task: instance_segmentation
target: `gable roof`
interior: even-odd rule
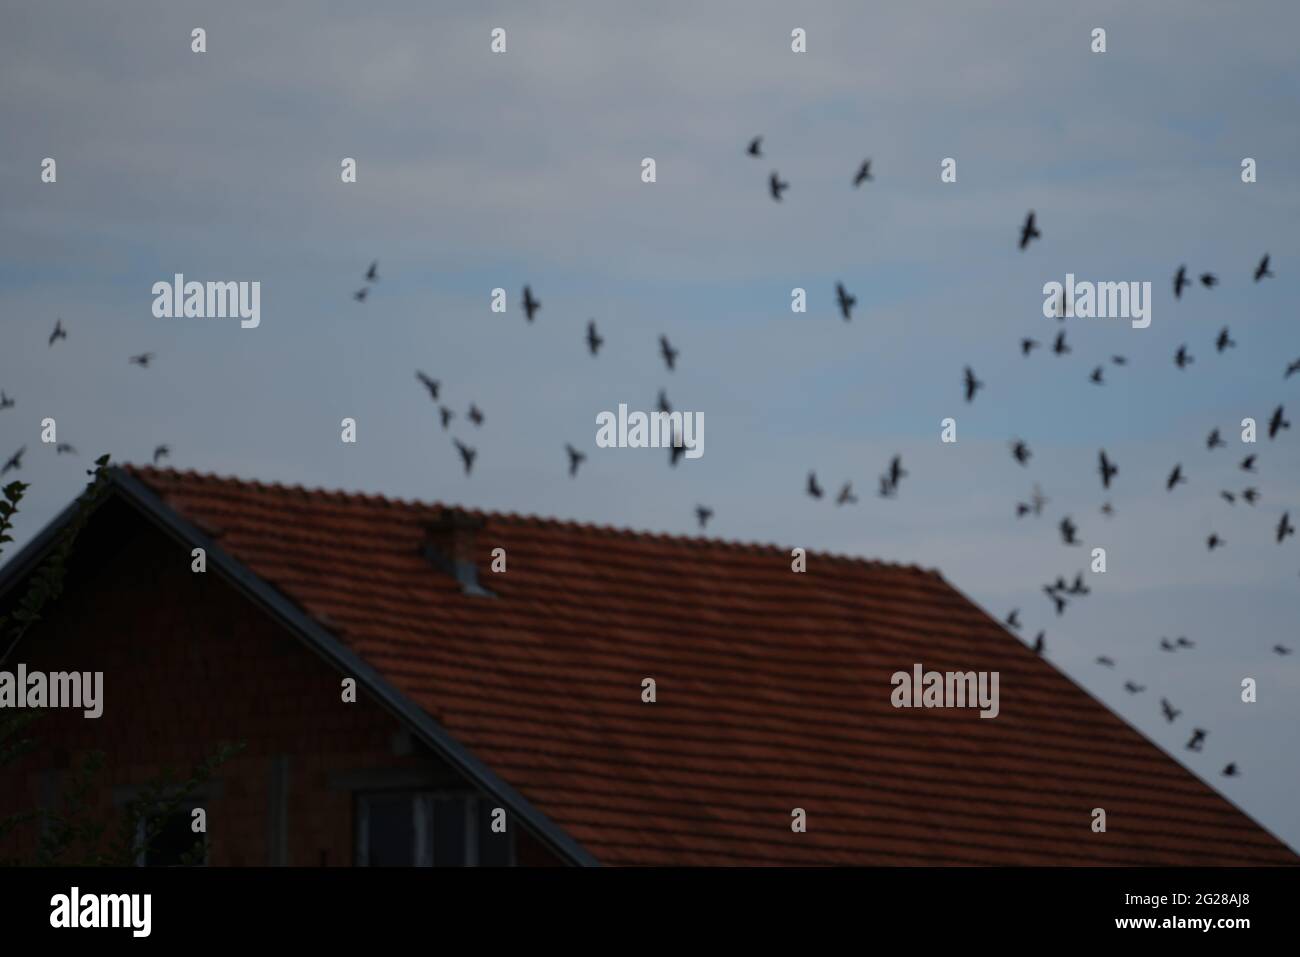
[[[426,718],[488,789],[503,788],[559,852],[578,864],[1292,864],[1296,855],[1004,629],[931,570],[811,553],[805,574],[792,573],[789,549],[641,533],[510,514],[481,513],[476,552],[479,576],[495,597],[473,596],[419,553],[425,527],[441,506],[131,467],[113,478],[130,496],[192,524],[243,575],[302,614],[343,656],[339,665],[366,668],[377,685],[395,692],[408,722]],[[999,671],[1001,712],[992,720],[965,709],[894,709],[889,676],[916,663],[934,671]],[[489,572],[491,549],[506,549],[507,573]],[[807,811],[807,833],[791,832],[794,808]],[[1107,832],[1092,832],[1092,810],[1107,810]],[[642,679],[656,681],[657,702],[642,703]]]

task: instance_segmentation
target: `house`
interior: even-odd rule
[[[103,672],[102,716],[52,709],[37,722],[36,750],[0,772],[0,814],[58,800],[80,755],[97,748],[106,758],[91,804],[108,821],[164,767],[190,767],[223,741],[244,744],[194,800],[207,816],[205,859],[213,865],[487,864],[732,865],[1233,865],[1300,863],[1292,851],[1028,648],[933,571],[813,552],[798,574],[788,549],[646,533],[147,468],[111,469],[109,489],[77,541],[62,598],[11,657],[29,670]],[[895,707],[893,676],[923,668],[943,673],[998,675],[996,715],[968,707]],[[57,538],[65,513],[0,571],[0,609]],[[181,816],[143,862],[169,863],[189,837]]]

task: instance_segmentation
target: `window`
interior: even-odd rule
[[[493,803],[472,795],[425,792],[396,791],[358,794],[356,801],[356,863],[360,866],[510,866],[513,862],[513,833],[508,829],[504,834],[492,831]]]

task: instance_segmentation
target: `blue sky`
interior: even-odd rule
[[[1041,4],[565,4],[564,12],[491,2],[434,14],[427,4],[115,4],[112,12],[56,1],[9,9],[0,48],[0,252],[0,386],[19,403],[0,413],[0,455],[29,446],[22,478],[33,483],[18,546],[75,494],[94,453],[139,462],[168,442],[177,467],[691,534],[697,502],[716,509],[710,533],[933,566],[997,617],[1020,607],[1026,638],[1047,629],[1048,659],[1293,846],[1300,846],[1299,659],[1269,653],[1276,642],[1300,648],[1300,538],[1275,546],[1270,532],[1284,508],[1300,519],[1300,427],[1248,451],[1235,441],[1240,421],[1285,403],[1300,424],[1300,377],[1281,377],[1300,349],[1294,304],[1299,273],[1296,6],[1287,3]],[[1152,326],[1070,319],[1071,356],[1018,355],[1019,337],[1051,338],[1059,325],[1041,316],[1042,286],[1069,273],[1093,281],[1152,281]],[[658,452],[595,449],[595,414],[605,409],[651,407],[658,391],[706,418],[706,455],[671,472]],[[179,271],[191,278],[262,282],[262,325],[152,318],[150,286]],[[1110,559],[1092,594],[1056,619],[1039,586],[1087,566],[1054,532],[1066,513]],[[413,372],[435,375],[480,461],[468,480]],[[862,503],[843,510],[801,495],[810,468],[832,489],[852,478]],[[1222,285],[1173,300],[1169,282],[1178,264],[1218,273]],[[897,452],[912,473],[894,502],[874,497],[876,477]],[[1121,467],[1107,521],[1094,463],[1102,446]],[[46,415],[82,457],[58,457],[38,439]],[[1041,521],[1013,517],[1035,481],[1051,500]],[[1016,233],[1027,209],[1036,209],[1043,239],[1019,253]],[[961,402],[961,369],[969,363],[988,386],[971,406]],[[350,298],[372,258],[383,277],[363,306]],[[1130,359],[1098,389],[1087,373],[1117,351]],[[834,314],[837,280],[860,300],[852,324]],[[544,304],[532,326],[515,301],[527,281]],[[591,453],[577,481],[566,477],[565,442]],[[660,333],[681,349],[678,371],[667,373],[656,352]],[[1253,509],[1217,498],[1253,482],[1263,498]],[[593,360],[581,340],[590,317],[607,341]],[[793,184],[779,206],[765,192],[773,168]],[[1203,754],[1183,750],[1191,725],[1211,730]],[[1161,653],[1163,635],[1194,638],[1195,652]],[[1167,496],[1162,481],[1180,461],[1190,484]],[[876,181],[855,192],[850,177],[869,155]],[[1277,278],[1255,285],[1250,272],[1267,251]],[[1034,448],[1029,469],[1010,460],[1011,437]],[[1211,342],[1226,324],[1239,347],[1217,356]],[[358,419],[358,445],[339,443],[341,417]],[[939,443],[939,420],[957,417],[959,442]],[[789,312],[793,286],[809,290],[809,314]],[[491,288],[510,293],[509,314],[488,311]],[[359,182],[339,183],[343,156],[358,158]],[[488,53],[489,30],[507,29],[508,53]],[[1162,694],[1185,711],[1172,727],[1159,714]],[[1259,679],[1259,703],[1239,702],[1244,676]],[[38,180],[44,156],[58,160],[58,184]],[[488,416],[481,431],[463,422],[471,400]],[[1259,452],[1260,476],[1235,470],[1247,451]],[[1091,28],[1107,29],[1108,52],[1089,52]],[[208,30],[208,53],[189,52],[194,26]],[[939,182],[942,158],[958,159],[957,183]],[[790,53],[792,28],[808,30],[808,53]],[[1179,372],[1171,356],[1185,342],[1197,361]],[[656,158],[658,183],[639,181],[644,156]],[[1245,156],[1257,159],[1258,183],[1239,181]],[[743,148],[760,133],[767,157],[753,161]],[[147,371],[126,362],[143,350],[159,356]],[[1214,530],[1229,544],[1210,555],[1203,541]],[[1233,444],[1206,452],[1213,426]],[[46,347],[56,317],[70,338]],[[1149,687],[1135,698],[1121,690],[1128,677]],[[1092,664],[1099,653],[1120,661],[1114,673]]]

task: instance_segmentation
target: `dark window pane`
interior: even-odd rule
[[[480,801],[478,819],[478,865],[483,866],[510,866],[513,862],[513,834],[510,830],[507,816],[507,830],[503,833],[493,833],[492,828],[492,816],[493,804],[489,801]]]
[[[413,798],[409,795],[374,795],[366,798],[362,805],[368,828],[368,866],[412,866],[415,862],[415,844]]]
[[[464,866],[466,862],[467,828],[467,813],[466,798],[439,798],[434,801],[433,822],[434,839],[433,844],[433,858],[434,866]]]

